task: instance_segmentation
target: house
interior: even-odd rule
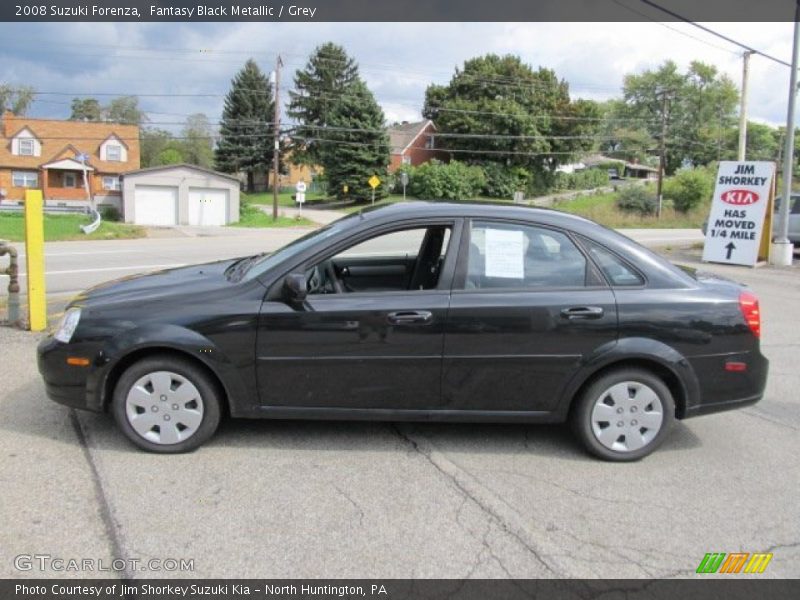
[[[151,226],[191,225],[196,226],[221,226],[239,221],[240,212],[240,186],[238,177],[189,164],[179,164],[146,168],[127,172],[122,177],[123,215],[125,222]]]
[[[0,202],[21,202],[27,189],[41,189],[46,205],[77,206],[88,205],[87,187],[96,204],[110,204],[122,209],[120,175],[127,171],[138,169],[140,165],[139,126],[104,122],[67,121],[21,117],[7,111],[2,115],[0,131]]]
[[[435,149],[435,136],[436,128],[433,122],[429,120],[410,123],[406,121],[388,128],[390,144],[390,159],[389,172],[395,172],[403,165],[417,166],[433,159],[437,159],[445,161],[449,159],[448,153]]]
[[[562,165],[556,168],[556,171],[566,173],[572,173],[587,169],[598,168],[608,168],[611,176],[611,171],[615,171],[617,177],[651,180],[658,180],[658,168],[636,162],[629,162],[622,159],[614,158],[599,154],[594,154],[583,157],[579,162]]]

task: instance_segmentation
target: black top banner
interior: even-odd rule
[[[620,22],[644,21],[785,22],[794,20],[795,0],[489,0],[300,0],[296,3],[272,2],[264,0],[54,0],[34,2],[27,0],[4,0],[0,5],[0,21],[16,22],[103,21],[134,22],[225,22],[248,21],[279,22]]]

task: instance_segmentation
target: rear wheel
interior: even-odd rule
[[[195,449],[212,436],[218,426],[220,418],[220,402],[218,392],[214,383],[204,371],[190,361],[170,356],[153,356],[135,363],[125,371],[119,380],[114,392],[112,410],[118,425],[123,432],[134,444],[146,450],[159,453],[179,453]]]
[[[671,393],[662,380],[650,372],[642,369],[626,368],[612,371],[600,376],[583,392],[572,414],[572,426],[578,437],[592,454],[607,460],[618,461],[631,461],[639,459],[653,452],[663,441],[674,420],[675,408]]]

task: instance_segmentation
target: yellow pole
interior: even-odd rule
[[[25,235],[27,270],[27,281],[30,331],[43,331],[47,326],[44,266],[43,199],[41,190],[27,190],[25,194]]]

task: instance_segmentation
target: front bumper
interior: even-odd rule
[[[96,378],[99,361],[101,354],[94,344],[65,344],[56,340],[51,336],[39,343],[37,350],[38,369],[44,380],[46,392],[49,398],[58,403],[74,408],[98,411],[102,411],[102,404],[90,390],[94,387],[92,383]],[[68,356],[90,358],[89,366],[74,366],[67,363]]]

